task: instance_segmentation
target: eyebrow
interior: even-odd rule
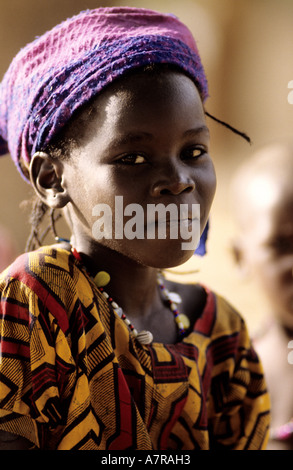
[[[128,133],[124,135],[116,137],[112,142],[113,146],[118,146],[127,144],[132,143],[141,142],[142,140],[146,140],[150,141],[154,138],[153,134],[147,132],[141,131],[136,132],[138,133],[132,132]],[[200,134],[205,133],[209,136],[209,128],[205,125],[204,125],[197,128],[193,128],[188,130],[183,133],[183,137],[191,137]]]
[[[149,141],[153,139],[153,135],[149,133],[145,132],[140,132],[134,133],[130,132],[130,133],[120,136],[119,136],[114,139],[113,139],[112,143],[114,146],[118,146],[127,144],[131,143],[140,142],[143,140],[149,140]]]
[[[192,136],[200,134],[205,133],[208,135],[210,134],[209,129],[206,125],[204,125],[197,128],[187,130],[183,135],[185,137]]]

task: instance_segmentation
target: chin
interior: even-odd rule
[[[114,252],[121,257],[130,261],[146,267],[150,267],[158,269],[164,269],[171,268],[182,265],[192,257],[196,248],[193,243],[188,250],[182,249],[182,243],[186,242],[183,240],[174,240],[167,239],[159,240],[153,239],[155,240],[132,240],[129,244],[129,240],[126,245],[124,241],[113,244],[108,244],[107,248]]]
[[[144,264],[150,267],[161,269],[173,268],[181,265],[188,261],[193,255],[195,249],[184,250],[177,245],[172,247],[168,246],[160,247],[155,248],[155,247],[148,249],[148,255],[145,259],[145,263]]]

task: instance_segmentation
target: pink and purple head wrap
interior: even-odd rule
[[[208,95],[207,82],[195,41],[187,27],[174,16],[144,9],[112,7],[85,11],[65,21],[23,48],[13,60],[0,85],[0,156],[10,152],[13,160],[23,177],[27,180],[20,161],[27,167],[33,154],[44,149],[68,121],[75,111],[104,89],[111,82],[133,68],[141,67],[153,63],[166,63],[176,65],[194,80],[204,101]]]

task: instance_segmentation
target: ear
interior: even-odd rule
[[[248,263],[247,262],[242,244],[241,244],[240,240],[234,238],[231,242],[231,252],[232,258],[237,268],[241,278],[244,279],[248,279],[249,275]]]
[[[53,209],[64,208],[69,201],[69,195],[64,186],[63,175],[63,165],[61,161],[52,158],[47,154],[43,152],[36,152],[33,156],[30,165],[30,179],[36,193],[42,200],[46,204]]]

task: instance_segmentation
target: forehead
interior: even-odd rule
[[[182,73],[175,71],[160,71],[162,72],[150,73],[139,72],[114,83],[100,95],[95,98],[90,107],[84,110],[81,119],[86,125],[87,135],[91,128],[96,131],[97,126],[116,125],[116,131],[118,123],[120,128],[136,123],[137,126],[147,124],[149,127],[158,115],[164,119],[172,117],[178,123],[190,118],[205,121],[203,106],[198,90],[194,82],[188,77]]]
[[[278,236],[293,236],[293,186],[281,186],[270,184],[264,179],[257,190],[254,195],[258,194],[258,199],[256,196],[253,201],[247,201],[247,206],[244,212],[246,219],[244,225],[246,228],[246,233],[250,234],[255,243],[259,242],[261,243]]]

